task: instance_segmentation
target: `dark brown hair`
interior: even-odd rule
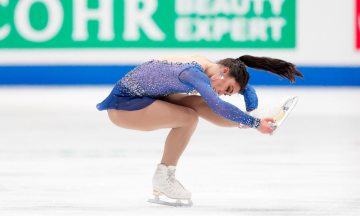
[[[230,76],[235,78],[236,82],[240,84],[240,93],[244,90],[249,81],[250,76],[247,70],[246,66],[252,68],[264,71],[266,71],[279,76],[283,78],[287,78],[292,83],[296,81],[295,76],[302,78],[304,78],[303,74],[299,72],[296,68],[294,64],[279,59],[275,59],[266,57],[256,57],[248,55],[244,55],[236,59],[231,58],[227,58],[220,61],[218,63],[230,69]]]

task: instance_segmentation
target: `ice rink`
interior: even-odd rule
[[[245,130],[221,128],[201,120],[195,133],[178,165],[176,177],[193,195],[194,206],[190,208],[176,208],[148,203],[147,199],[152,198],[152,177],[161,158],[164,142],[169,130],[150,132],[131,131],[116,127],[109,120],[106,112],[100,112],[94,107],[110,93],[112,86],[96,87],[0,87],[0,216],[7,216],[102,215],[169,215],[323,215],[356,216],[360,214],[360,88],[274,88],[256,87],[259,99],[259,107],[263,108],[287,95],[300,97],[298,105],[274,136],[263,135],[252,129]],[[243,109],[243,97],[224,97]]]

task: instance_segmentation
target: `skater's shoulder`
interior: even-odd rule
[[[179,75],[179,79],[184,82],[191,83],[189,84],[193,84],[197,83],[198,84],[203,83],[210,84],[210,80],[208,76],[205,74],[203,69],[197,65],[191,65],[183,70]]]
[[[172,63],[182,64],[184,65],[195,64],[201,68],[204,71],[213,63],[208,59],[200,55],[167,55],[169,56],[164,56],[159,58],[153,59],[155,60]]]

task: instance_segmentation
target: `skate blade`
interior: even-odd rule
[[[270,124],[270,125],[273,129],[273,133],[272,131],[271,136],[276,132],[287,117],[291,112],[297,103],[299,99],[299,97],[297,96],[293,98],[288,100],[283,107],[283,111],[281,115],[275,119],[276,123],[274,124]]]
[[[176,207],[191,207],[193,204],[194,203],[190,200],[188,200],[188,204],[184,203],[183,204],[180,200],[176,200],[176,202],[169,202],[163,201],[159,199],[159,196],[155,196],[155,199],[148,199],[148,202],[156,204],[171,206]]]

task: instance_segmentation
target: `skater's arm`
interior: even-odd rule
[[[261,120],[253,117],[247,114],[242,111],[237,107],[229,103],[222,100],[212,89],[210,80],[205,73],[194,67],[192,67],[185,70],[179,75],[179,79],[183,82],[195,88],[214,111],[217,114],[225,118],[233,121],[239,123],[246,125],[253,128],[258,128]]]
[[[255,90],[252,86],[248,85],[245,88],[240,94],[244,96],[244,98],[246,106],[246,111],[249,112],[253,111],[254,110],[258,107],[258,98]]]

